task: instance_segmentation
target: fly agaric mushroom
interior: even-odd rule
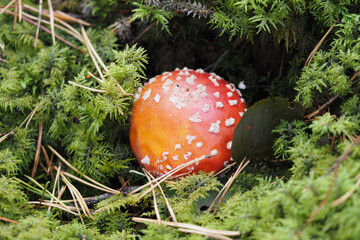
[[[134,153],[140,164],[153,175],[159,176],[190,160],[207,155],[212,156],[181,170],[176,174],[204,171],[204,172],[219,171],[232,161],[231,152],[233,133],[238,122],[246,110],[246,105],[239,90],[222,78],[213,73],[205,73],[202,69],[195,70],[185,69],[167,72],[150,79],[135,97],[135,101],[132,111],[130,134],[130,142]]]

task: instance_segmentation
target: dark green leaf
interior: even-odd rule
[[[288,120],[301,119],[303,116],[302,111],[299,105],[293,106],[286,98],[277,97],[273,98],[268,98],[261,100],[250,107],[236,127],[233,140],[232,149],[231,148],[233,159],[236,161],[240,161],[245,157],[259,157],[268,156],[273,154],[272,148],[274,139],[274,135],[272,131],[279,123],[281,119]]]

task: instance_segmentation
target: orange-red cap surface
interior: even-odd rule
[[[238,122],[246,110],[246,105],[239,90],[220,77],[213,73],[209,74],[200,69],[195,70],[185,69],[170,72],[166,72],[153,78],[145,85],[140,94],[135,97],[135,101],[132,111],[130,138],[131,145],[136,157],[141,165],[154,175],[159,176],[175,168],[179,165],[186,162],[205,155],[211,156],[178,172],[177,174],[204,171],[204,172],[219,171],[232,161],[231,156],[231,147],[234,130]]]

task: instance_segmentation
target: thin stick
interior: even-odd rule
[[[39,161],[41,149],[42,136],[43,128],[43,123],[41,120],[39,123],[39,132],[37,148],[35,158],[33,167],[31,177],[34,178],[35,176],[35,175]]]
[[[111,191],[119,193],[119,192],[104,185],[92,179],[84,174],[74,167],[67,161],[55,150],[50,146],[48,145],[46,146],[63,162],[69,167],[73,170],[79,174],[83,177],[95,184],[108,190]]]
[[[186,223],[176,222],[178,223],[167,221],[162,221],[161,223],[164,225],[182,228],[197,230],[210,233],[228,236],[236,236],[240,235],[240,232],[238,231],[230,231],[213,229],[207,228],[192,224]],[[156,223],[157,221],[158,220],[150,219],[146,218],[132,217],[131,220],[136,222],[147,223]]]
[[[68,83],[69,83],[76,86],[86,89],[90,91],[101,93],[105,93],[106,92],[105,90],[101,90],[88,87],[81,85],[71,81],[68,81]]]
[[[12,223],[17,224],[18,224],[18,222],[14,220],[0,216],[0,220]]]
[[[166,196],[160,184],[159,186],[158,186],[165,201],[167,207],[172,218],[174,222],[177,222],[176,216]],[[154,180],[155,180],[154,176],[151,175],[147,170],[143,168],[143,171]]]
[[[161,218],[158,207],[157,202],[156,196],[154,188],[152,188],[152,191],[154,204],[154,208],[157,220],[157,222],[160,226],[161,224]],[[144,173],[148,180],[151,186],[152,187],[153,187],[153,185],[151,181],[151,179],[147,173],[145,169],[145,172],[143,168]]]
[[[6,8],[3,8],[0,12],[0,16],[4,11],[5,13],[5,9],[6,11],[8,7],[9,8],[16,0],[12,0],[9,4],[4,7]]]
[[[55,36],[54,21],[54,13],[52,5],[51,0],[48,0],[48,4],[50,15],[50,20],[51,32],[53,44],[54,46],[56,42],[55,41]]]
[[[317,44],[308,57],[305,63],[305,66],[309,66],[316,52],[317,52],[321,45],[323,43],[325,39],[336,25],[337,22],[335,22],[328,30],[325,34]]]
[[[42,7],[43,0],[39,0],[39,9],[38,14],[39,12],[38,16],[38,20],[36,32],[34,44],[34,47],[36,47],[38,41],[38,37],[41,23]]]

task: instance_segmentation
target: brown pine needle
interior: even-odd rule
[[[14,133],[14,131],[12,131],[6,134],[0,138],[0,143],[5,140],[5,139],[11,135],[15,134]]]
[[[62,178],[64,182],[68,188],[72,197],[73,198],[76,209],[79,216],[83,225],[85,225],[84,221],[81,214],[78,204],[76,200],[77,200],[74,194],[72,188],[67,184],[70,184],[67,180],[65,176],[64,175],[64,178],[62,174]]]
[[[0,15],[4,12],[12,5],[13,5],[13,3],[17,0],[13,0],[8,4],[0,11]]]
[[[356,177],[357,179],[357,181],[354,187],[353,187],[347,192],[342,196],[339,198],[335,200],[330,204],[334,207],[335,207],[341,204],[347,200],[349,198],[350,198],[355,191],[360,185],[360,174]]]
[[[160,213],[158,208],[156,196],[154,188],[152,188],[153,200],[154,204],[154,208],[157,220],[157,222],[160,226],[161,224],[161,218]],[[145,169],[145,172],[143,168],[143,171],[149,182],[151,187],[153,187],[153,185],[149,176],[146,171]]]
[[[205,232],[213,234],[229,236],[236,236],[240,235],[240,232],[238,231],[230,231],[213,229],[207,228],[192,224],[186,223],[165,221],[161,221],[161,224],[164,225],[181,228],[188,229],[196,230],[198,231]],[[157,220],[145,218],[136,217],[132,217],[132,220],[136,222],[143,223],[157,223]]]
[[[38,104],[32,111],[24,120],[20,125],[19,128],[20,128],[26,123],[25,129],[27,129],[27,127],[29,124],[34,115],[39,108],[40,106],[40,104]]]
[[[50,172],[50,175],[53,182],[54,180],[54,176],[50,160],[45,148],[42,145],[41,148],[44,155],[46,163],[48,167],[47,173],[48,172]]]
[[[72,84],[72,85],[80,87],[86,89],[90,91],[101,93],[105,93],[106,92],[105,90],[101,90],[88,87],[81,85],[71,81],[68,81],[68,83]]]
[[[54,21],[54,13],[52,5],[51,0],[48,0],[48,4],[50,15],[50,20],[51,32],[53,44],[54,46],[56,42],[55,41],[55,36]]]
[[[36,47],[38,41],[38,37],[41,23],[42,7],[43,0],[39,0],[38,20],[36,32],[35,36],[34,47]]]
[[[74,167],[67,161],[55,150],[50,146],[48,144],[47,146],[60,160],[77,173],[81,175],[83,177],[96,185],[97,185],[103,188],[114,192],[119,193],[119,191],[117,191],[106,186],[98,182],[87,176]]]
[[[315,54],[318,50],[326,38],[332,30],[336,25],[336,21],[328,30],[325,34],[317,44],[308,57],[305,63],[305,66],[309,66]]]
[[[166,196],[160,184],[159,186],[158,186],[161,192],[164,199],[169,212],[174,222],[177,222],[176,216]],[[154,180],[155,180],[154,176],[151,175],[147,170],[143,168],[143,171],[147,174]]]
[[[14,32],[16,30],[16,26],[18,15],[18,1],[16,1],[14,11],[13,27]]]
[[[37,147],[34,163],[31,176],[33,179],[35,176],[35,175],[39,161],[41,149],[42,136],[43,128],[43,123],[41,120],[39,123],[39,133]]]
[[[0,216],[0,220],[12,223],[17,224],[18,224],[18,222],[14,220]]]

